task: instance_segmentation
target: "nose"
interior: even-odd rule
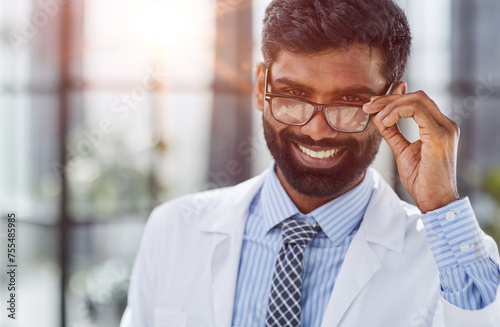
[[[323,112],[318,111],[313,114],[313,116],[310,121],[301,127],[301,133],[305,134],[309,136],[316,141],[318,141],[322,139],[333,138],[337,136],[338,132],[331,128],[326,119]]]

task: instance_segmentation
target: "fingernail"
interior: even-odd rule
[[[363,105],[368,106],[372,104],[372,101],[366,103]]]

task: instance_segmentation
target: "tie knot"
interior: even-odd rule
[[[294,219],[288,219],[283,222],[282,229],[283,243],[288,244],[293,243],[302,245],[307,246],[315,236],[318,231],[315,227],[310,225],[307,221]]]

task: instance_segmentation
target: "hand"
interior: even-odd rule
[[[424,213],[444,206],[459,199],[456,182],[456,163],[459,134],[459,128],[457,124],[443,114],[432,100],[421,90],[410,94],[393,94],[371,98],[372,102],[364,105],[363,110],[371,114],[377,113],[372,119],[380,134],[386,141],[394,154],[402,184],[413,199],[420,211]],[[412,118],[419,127],[420,140],[410,143],[401,133],[396,123],[402,118]]]

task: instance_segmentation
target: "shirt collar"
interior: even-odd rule
[[[362,182],[346,193],[339,197],[332,200],[306,215],[312,217],[319,225],[328,238],[336,245],[340,244],[350,233],[358,227],[363,217],[374,187],[373,173],[368,169]],[[261,197],[265,231],[267,232],[286,219],[297,214],[304,216],[299,211],[286,192],[280,182],[275,172],[273,163],[271,169],[264,182],[261,192]]]
[[[286,192],[280,182],[276,174],[273,163],[271,166],[270,172],[267,176],[262,187],[260,198],[261,200],[265,226],[265,232],[267,232],[277,225],[288,218],[293,216],[299,213],[299,211]]]

